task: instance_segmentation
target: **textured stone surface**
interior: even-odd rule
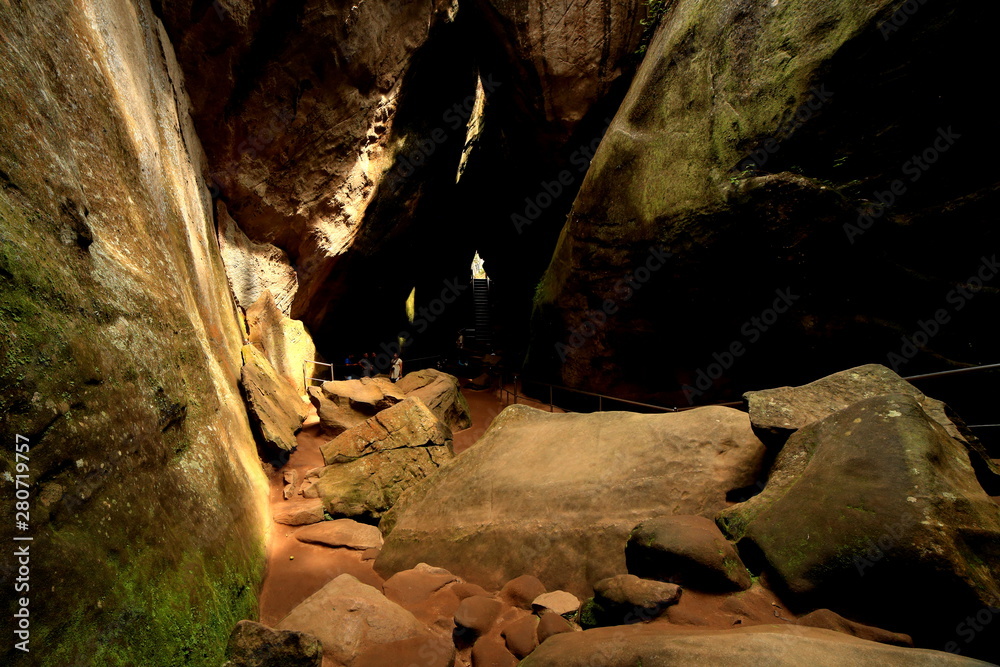
[[[929,417],[911,395],[896,394],[865,399],[791,435],[776,460],[763,493],[720,513],[717,521],[736,543],[744,558],[758,561],[749,567],[766,567],[771,579],[792,600],[812,608],[827,607],[865,623],[909,634],[922,646],[941,646],[953,639],[958,622],[1000,601],[1000,509],[978,485],[966,448]],[[995,636],[983,633],[962,652],[996,659],[997,646]],[[925,601],[934,600],[935,614],[924,613]]]
[[[258,622],[243,620],[238,623],[231,634],[226,653],[228,661],[224,667],[322,667],[322,645],[317,637],[304,633],[291,631],[274,630]]]
[[[349,574],[342,574],[301,603],[278,624],[277,629],[301,631],[314,635],[322,642],[325,657],[340,665],[350,666],[365,652],[379,646],[417,637],[427,636],[427,631],[411,613],[389,600],[374,587],[364,584]]]
[[[748,388],[796,382],[878,358],[912,372],[976,364],[998,356],[997,338],[980,336],[999,306],[993,286],[970,298],[969,277],[997,273],[988,263],[997,245],[997,231],[981,222],[997,202],[1000,171],[991,148],[971,135],[992,121],[970,99],[974,76],[964,72],[963,45],[989,38],[984,17],[949,5],[921,6],[919,17],[886,38],[886,22],[900,6],[892,1],[811,3],[681,0],[671,2],[627,94],[590,165],[537,294],[529,372],[536,378],[547,372],[560,383],[613,395],[655,396],[673,406],[735,399]],[[927,151],[941,166],[922,171],[909,161]],[[895,184],[904,193],[883,210],[877,197]],[[609,298],[610,322],[589,333]],[[940,238],[955,238],[942,262]],[[920,321],[937,334],[915,346],[926,335]],[[931,45],[945,57],[924,57]],[[656,246],[672,254],[667,260],[656,256]],[[790,309],[777,293],[789,294]]]
[[[14,475],[16,433],[28,438],[32,489],[31,534],[40,548],[31,548],[31,654],[27,658],[8,641],[0,650],[2,664],[39,660],[60,664],[180,664],[192,653],[219,665],[232,626],[256,611],[254,595],[263,565],[266,486],[239,391],[241,333],[217,245],[209,196],[201,177],[205,159],[189,119],[189,104],[171,46],[147,1],[99,0],[92,2],[0,3],[0,394],[1,472]],[[5,595],[0,609],[11,619],[18,595]],[[5,590],[13,591],[12,568],[0,573]],[[14,516],[2,533],[9,544]]]
[[[395,386],[407,396],[419,398],[445,423],[455,432],[471,427],[472,423],[470,408],[461,391],[456,377],[434,369],[426,369],[405,375]]]
[[[830,629],[863,639],[877,642],[907,647],[913,647],[913,640],[908,635],[891,632],[849,620],[828,609],[819,609],[798,618],[797,623],[805,626]]]
[[[358,550],[362,550],[380,548],[383,542],[382,536],[377,527],[347,519],[334,519],[300,529],[294,532],[294,537],[301,542],[316,544],[333,547],[341,547]]]
[[[303,397],[306,393],[306,375],[305,362],[316,360],[316,350],[312,339],[303,322],[286,317],[278,307],[270,290],[265,289],[257,300],[246,310],[246,318],[249,329],[249,340],[260,347],[279,375]]]
[[[746,414],[726,408],[704,408],[679,414],[641,415],[628,413],[552,414],[515,404],[498,415],[483,438],[427,482],[411,490],[379,525],[388,538],[375,567],[384,577],[422,561],[435,563],[493,591],[517,575],[532,574],[550,588],[564,588],[579,596],[590,596],[590,585],[599,578],[625,573],[624,545],[630,530],[645,518],[674,513],[713,515],[727,505],[726,493],[755,482],[765,449],[753,434]]]
[[[253,344],[242,347],[244,363],[241,374],[241,382],[245,401],[262,441],[262,449],[265,455],[271,455],[276,450],[292,451],[297,445],[295,434],[300,428],[305,416],[306,406],[296,393],[277,373],[265,356]]]
[[[602,625],[617,625],[651,621],[663,613],[667,607],[678,602],[682,594],[682,589],[674,584],[638,578],[634,575],[615,575],[617,576],[602,580],[594,584],[594,597],[593,601]]]
[[[729,630],[674,629],[670,624],[657,623],[638,626],[603,628],[577,633],[565,633],[549,638],[522,663],[522,667],[588,667],[594,664],[594,656],[600,656],[600,667],[671,667],[675,665],[713,665],[736,667],[749,663],[771,667],[798,667],[805,664],[821,667],[840,667],[847,664],[868,667],[970,667],[987,664],[972,659],[940,651],[908,649],[866,641],[828,630],[803,627],[768,625]]]
[[[625,550],[626,564],[630,573],[643,577],[678,583],[690,588],[713,591],[747,590],[751,584],[750,575],[732,544],[728,542],[712,520],[698,516],[673,516],[654,519],[642,523],[631,532]]]

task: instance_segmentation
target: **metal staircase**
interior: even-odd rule
[[[489,299],[490,279],[472,279],[473,291],[474,315],[474,336],[476,344],[486,349],[492,348],[492,332],[490,318],[490,304]]]

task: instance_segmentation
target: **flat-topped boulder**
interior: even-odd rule
[[[454,431],[466,429],[472,425],[471,411],[461,391],[458,379],[454,376],[435,369],[426,369],[408,374],[399,380],[395,386],[409,397],[418,397],[444,422]]]
[[[392,383],[384,378],[363,378],[359,379],[323,382],[321,389],[327,398],[344,407],[349,407],[366,415],[371,416],[404,400],[406,395]]]
[[[425,483],[411,490],[379,525],[388,537],[375,567],[384,577],[422,562],[434,563],[492,591],[521,574],[535,575],[549,591],[560,587],[580,597],[589,597],[593,582],[626,572],[624,546],[631,528],[648,518],[673,514],[696,514],[709,517],[729,505],[726,494],[756,482],[766,450],[752,431],[747,414],[729,408],[707,407],[676,414],[648,415],[620,412],[589,414],[554,414],[515,404],[502,412],[479,441]]]

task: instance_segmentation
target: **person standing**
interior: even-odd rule
[[[359,364],[362,370],[362,377],[367,378],[372,377],[373,373],[373,366],[368,353],[364,353],[362,358]]]
[[[392,362],[390,378],[393,383],[397,382],[401,378],[403,363],[398,353],[394,353]]]

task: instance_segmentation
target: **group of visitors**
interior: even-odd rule
[[[376,360],[378,356],[374,353],[364,353],[360,360],[356,360],[355,355],[349,355],[344,359],[345,373],[345,379],[355,379],[355,373],[360,372],[360,377],[365,378],[373,377],[377,375]],[[395,383],[402,377],[403,361],[397,352],[392,357],[390,364],[390,380]],[[382,362],[384,365],[384,358]]]

